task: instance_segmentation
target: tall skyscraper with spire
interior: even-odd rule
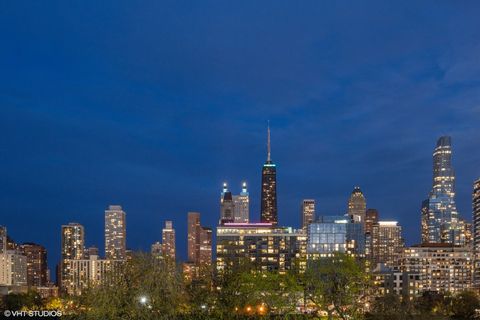
[[[433,177],[432,188],[428,199],[424,200],[422,204],[422,243],[448,243],[458,245],[463,245],[465,241],[465,234],[462,226],[459,220],[455,202],[455,173],[452,164],[452,150],[451,137],[447,136],[443,136],[438,139],[436,147],[433,153]]]
[[[278,223],[277,201],[276,182],[276,165],[272,162],[271,157],[270,127],[268,125],[267,134],[267,160],[263,166],[262,170],[261,203],[261,222],[271,223],[275,225]]]

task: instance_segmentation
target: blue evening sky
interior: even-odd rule
[[[129,248],[148,250],[151,243],[160,239],[164,220],[173,219],[180,258],[186,257],[186,212],[201,211],[203,225],[215,227],[219,214],[219,196],[223,180],[229,182],[234,193],[239,192],[241,180],[249,183],[252,220],[259,220],[260,172],[266,157],[266,124],[269,119],[272,127],[272,157],[278,166],[278,193],[279,217],[281,225],[300,226],[299,209],[301,198],[316,198],[319,214],[344,214],[349,193],[358,184],[366,195],[368,207],[377,208],[384,219],[396,219],[402,224],[408,245],[420,240],[420,204],[431,188],[432,151],[440,134],[453,136],[458,208],[462,216],[470,221],[472,183],[480,174],[480,1],[342,1],[0,1],[0,224],[8,227],[9,234],[18,242],[34,241],[48,247],[51,267],[58,261],[60,249],[60,225],[73,221],[85,224],[87,245],[97,245],[103,251],[104,209],[110,204],[121,204],[127,212],[127,241]]]

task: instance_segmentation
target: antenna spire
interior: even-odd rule
[[[270,130],[269,121],[268,119],[267,126],[267,161],[270,162],[271,160],[271,151],[270,134]]]

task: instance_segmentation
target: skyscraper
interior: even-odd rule
[[[307,226],[314,221],[315,217],[315,200],[313,199],[305,199],[302,201],[301,208],[301,217],[302,229],[306,230]]]
[[[473,189],[472,201],[473,215],[473,220],[472,218],[473,226],[473,235],[474,249],[476,253],[480,255],[480,178],[474,182]]]
[[[188,261],[192,262],[196,262],[199,255],[199,235],[201,226],[200,223],[200,213],[196,212],[188,212],[188,236],[187,241]]]
[[[48,281],[47,272],[48,268],[47,263],[47,253],[46,248],[38,244],[32,243],[25,243],[20,246],[20,252],[26,257],[27,269],[27,285],[30,287],[41,287],[46,286]]]
[[[249,194],[247,190],[247,183],[243,181],[242,186],[242,190],[240,194],[238,195],[233,195],[234,209],[234,222],[237,223],[248,223],[249,221]]]
[[[201,226],[200,221],[200,213],[196,212],[188,212],[188,236],[187,240],[188,260],[184,265],[185,278],[192,279],[198,277],[203,270],[211,265],[212,257],[212,232],[211,228]]]
[[[84,256],[85,242],[84,240],[85,234],[83,225],[76,223],[70,223],[67,225],[62,225],[62,251],[61,256],[62,260],[71,259],[82,259]]]
[[[176,258],[175,234],[175,229],[173,229],[173,225],[172,221],[166,221],[165,224],[165,228],[163,228],[162,233],[162,253],[164,257],[168,257],[172,261],[174,262]]]
[[[268,125],[267,138],[267,160],[263,166],[262,170],[261,203],[261,222],[266,223],[271,223],[275,225],[278,223],[277,201],[276,182],[276,165],[272,162],[271,157],[270,131],[270,127]]]
[[[228,184],[224,183],[223,190],[221,195],[220,210],[220,219],[219,224],[222,224],[230,222],[234,222],[234,203],[232,193],[228,190],[227,185]]]
[[[60,268],[60,274],[59,285],[62,289],[66,291],[68,287],[72,285],[73,280],[72,275],[71,265],[68,261],[82,259],[84,258],[85,242],[85,235],[84,228],[81,224],[77,223],[70,223],[67,225],[62,225],[61,229],[62,235],[61,255]]]
[[[379,262],[391,268],[397,266],[400,255],[404,246],[404,242],[402,237],[401,228],[397,221],[379,221],[372,225],[372,263],[374,268]]]
[[[7,250],[7,230],[5,226],[1,226],[0,224],[0,254],[5,254]]]
[[[379,215],[378,210],[370,208],[366,210],[365,219],[365,254],[368,262],[372,268],[372,269],[376,267],[373,263],[375,263],[373,254],[373,226],[378,223]]]
[[[126,213],[123,211],[121,206],[115,205],[110,205],[108,209],[105,212],[105,253],[106,259],[119,260],[126,259]]]
[[[480,288],[480,178],[474,182],[473,189],[472,201],[473,217],[472,221],[473,225],[473,244],[475,264],[474,273],[474,284],[476,288]]]
[[[358,186],[356,186],[352,192],[348,202],[348,214],[353,220],[363,222],[365,221],[366,205],[366,200],[362,192]]]
[[[433,153],[433,178],[432,189],[428,197],[422,204],[422,243],[449,243],[457,245],[463,245],[465,241],[463,226],[460,226],[455,201],[455,173],[452,164],[452,149],[451,138],[447,136],[443,136],[438,139],[436,147]]]

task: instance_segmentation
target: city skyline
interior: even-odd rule
[[[356,220],[364,222],[363,218],[354,218],[362,213],[354,213],[355,210],[362,212],[373,210],[380,210],[377,208],[370,208],[366,202],[364,195],[359,186],[354,186],[353,190],[350,195],[346,200],[346,208],[343,213],[340,212],[335,215],[340,216],[345,215],[345,218],[349,216],[352,220]],[[435,187],[436,175],[440,172],[445,172],[445,170],[440,170],[437,163],[447,163],[447,166],[451,166],[452,160],[452,154],[454,154],[452,147],[451,137],[447,136],[441,136],[437,142],[437,146],[433,152],[433,175],[434,189]],[[81,251],[76,259],[83,258],[84,252],[86,253],[90,247],[94,247],[95,249],[102,248],[96,243],[90,243],[86,241],[85,236],[86,232],[82,224],[75,222],[69,222],[62,225],[62,238],[63,236],[63,229],[66,228],[79,226],[81,229],[80,237],[81,237],[79,248]],[[120,234],[125,234],[126,219],[126,215],[121,206],[119,205],[109,205],[104,212],[105,216],[105,239],[107,239],[109,233],[107,226],[107,213],[113,212],[121,214],[120,219],[123,219],[121,225],[124,227]],[[227,184],[225,181],[222,185],[223,187],[221,195],[221,200],[219,204],[220,213],[217,217],[222,218],[224,215],[223,207],[224,203],[224,196],[227,194],[232,202],[233,197],[231,191],[227,188]],[[446,142],[448,146],[448,153],[449,159],[440,161],[437,158],[438,151],[437,150],[439,146],[443,146]],[[177,257],[178,261],[189,262],[188,254],[188,246],[185,252],[180,251],[178,255],[174,253]],[[251,223],[262,222],[262,214],[258,211],[258,217],[249,217]],[[268,147],[267,164],[272,163],[270,159],[270,128],[268,128]],[[473,221],[472,216],[474,213],[472,207],[472,214],[468,215],[459,215],[459,219],[463,219],[467,221]],[[137,250],[149,252],[149,248],[144,248],[136,249],[129,247],[127,242],[126,249],[129,250]],[[207,226],[207,229],[214,229],[222,224],[222,219],[216,224]],[[478,184],[478,178],[472,183],[473,187],[473,194],[478,193],[476,188]],[[167,243],[164,238],[165,228],[163,228],[161,232],[161,237],[157,240],[162,240],[161,243]],[[241,190],[248,195],[246,190],[247,182],[241,182]],[[49,258],[49,270],[55,270],[51,266],[57,264],[57,261],[54,262]],[[172,228],[172,221],[164,220],[168,230],[168,228]],[[447,178],[447,182],[456,180],[448,177],[451,169],[446,170]],[[215,243],[212,238],[212,256],[215,256]],[[300,223],[292,225],[296,228],[301,229],[302,227],[302,222],[300,218]],[[406,243],[408,245],[418,245],[422,243],[422,241],[416,241],[418,242]],[[315,199],[307,199],[309,200],[302,199],[300,203],[305,203],[305,201],[315,201]],[[322,216],[317,215],[315,221],[321,221]],[[100,257],[108,258],[105,245],[105,255],[100,255]],[[231,207],[232,220],[227,222],[233,222],[233,212],[234,206]],[[174,249],[175,247],[175,243],[177,239],[175,235],[175,231],[173,231],[174,239]],[[392,217],[400,223],[401,226],[402,220],[398,218]],[[281,226],[286,226],[280,220],[277,225]],[[29,244],[28,240],[22,242],[18,242],[18,244],[22,243]],[[182,235],[177,235],[182,243]],[[157,241],[154,243],[150,244],[150,246],[161,242]],[[422,213],[419,209],[420,219],[421,220]],[[188,212],[185,217],[189,216],[192,212]],[[188,232],[183,236],[189,237]],[[421,224],[418,225],[419,229],[422,229]],[[125,237],[123,240],[123,244],[125,247]],[[55,257],[55,253],[49,255]],[[356,204],[359,200],[362,203]],[[401,236],[405,237],[404,232]],[[382,223],[391,223],[390,221]],[[334,216],[334,214],[330,215],[325,216]],[[190,218],[184,220],[189,221]],[[441,181],[445,180],[443,177]],[[260,190],[260,196],[262,191]],[[198,214],[202,214],[199,211]],[[116,220],[119,217],[115,217]],[[125,253],[123,253],[123,254],[125,258]]]
[[[449,4],[430,3],[398,4],[376,3],[367,11],[362,4],[305,4],[293,11],[291,6],[276,3],[274,11],[257,5],[191,4],[189,11],[178,5],[143,3],[126,10],[124,3],[107,3],[101,8],[90,8],[83,3],[73,10],[65,3],[53,9],[41,5],[30,11],[15,3],[6,3],[0,13],[5,50],[0,51],[0,125],[5,139],[0,139],[0,217],[16,242],[34,242],[47,248],[50,271],[60,258],[60,227],[74,221],[85,227],[85,247],[95,245],[104,253],[104,210],[110,205],[120,204],[127,213],[127,247],[147,251],[152,243],[160,240],[165,220],[173,221],[177,239],[177,257],[186,260],[187,211],[199,211],[204,225],[214,228],[219,220],[218,192],[225,180],[237,195],[242,181],[248,182],[251,222],[259,221],[261,180],[260,174],[265,157],[267,119],[272,127],[272,157],[277,166],[279,226],[299,226],[299,206],[302,199],[316,199],[316,216],[344,214],[352,188],[359,185],[367,200],[367,208],[377,208],[382,219],[399,221],[407,244],[420,243],[420,209],[432,186],[431,153],[439,136],[449,135],[453,138],[456,175],[456,207],[461,216],[470,221],[472,182],[480,177],[478,66],[480,27],[477,3],[454,8]]]

